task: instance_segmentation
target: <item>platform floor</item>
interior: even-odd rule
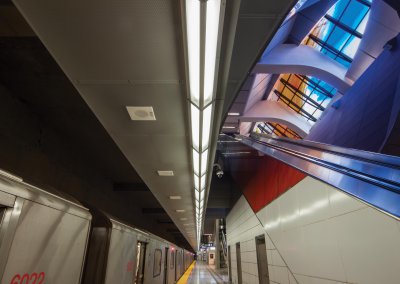
[[[189,284],[224,284],[229,282],[224,281],[225,279],[218,274],[213,268],[213,267],[208,266],[205,262],[199,261],[197,261],[194,266],[188,278],[186,283]]]

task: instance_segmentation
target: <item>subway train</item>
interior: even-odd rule
[[[175,283],[179,279],[194,260],[194,254],[152,234],[124,224],[102,212],[94,208],[88,209],[70,198],[54,195],[24,182],[19,178],[0,170],[0,284],[133,284],[160,284]]]

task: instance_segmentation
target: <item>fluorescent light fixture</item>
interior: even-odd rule
[[[200,175],[199,170],[200,172],[199,166],[200,168],[200,162],[199,153],[194,149],[192,149],[193,153],[193,166],[194,172],[196,175]]]
[[[200,200],[203,200],[204,199],[205,191],[206,190],[202,190],[201,192],[200,190]]]
[[[200,184],[201,188],[201,190],[204,190],[205,188],[205,179],[206,175],[204,174],[201,178]]]
[[[159,176],[174,176],[174,172],[171,170],[158,170],[157,172]]]
[[[221,0],[210,0],[206,2],[207,6],[206,8],[207,12],[206,17],[206,25],[205,48],[205,58],[204,81],[204,102],[205,104],[209,103],[212,99],[214,90],[214,86],[215,72],[216,62],[219,26],[220,16],[220,10]]]
[[[194,173],[194,183],[195,189],[199,190],[200,188],[200,182],[199,184],[200,178],[196,175]]]
[[[191,100],[198,104],[200,99],[200,0],[186,0],[186,17],[188,50],[189,70],[190,90],[190,94]]]
[[[199,149],[200,147],[200,112],[198,108],[195,105],[191,104],[191,114],[192,126],[191,124],[192,130],[192,142],[193,146],[195,149]],[[199,0],[195,0],[197,1]]]
[[[228,113],[228,116],[240,116],[240,113],[236,112],[232,112]]]
[[[233,129],[237,127],[233,126],[224,126],[221,128],[226,129]]]
[[[203,112],[203,116],[202,135],[202,150],[208,148],[210,139],[210,132],[211,126],[212,112],[213,106],[211,103]]]
[[[204,198],[206,185],[207,171],[208,164],[212,117],[214,105],[215,89],[218,65],[219,47],[220,43],[219,39],[223,12],[223,0],[209,0],[205,1],[197,0],[185,0],[186,32],[188,63],[187,61],[188,71],[190,103],[192,147],[195,196],[196,217],[198,221],[198,237],[199,239],[202,226],[203,207],[205,206],[205,202]]]
[[[181,221],[186,221],[188,219],[186,218],[180,218]]]
[[[201,173],[202,175],[206,173],[207,168],[208,154],[208,149],[204,151],[201,155]]]
[[[174,200],[180,200],[181,198],[181,196],[169,196],[169,199]]]
[[[178,209],[174,211],[178,212],[176,213],[182,213],[186,211],[183,209]]]

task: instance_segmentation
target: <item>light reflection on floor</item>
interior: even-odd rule
[[[189,284],[218,284],[227,283],[223,281],[216,275],[216,274],[212,272],[212,270],[206,263],[201,261],[197,261],[193,270],[187,282]]]

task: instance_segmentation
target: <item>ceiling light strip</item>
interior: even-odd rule
[[[208,169],[208,160],[210,156],[209,150],[212,120],[214,108],[215,90],[215,79],[217,75],[221,28],[220,24],[221,20],[221,6],[225,6],[225,0],[210,0],[206,1],[194,0],[185,0],[186,26],[186,33],[188,56],[188,70],[190,101],[190,115],[192,138],[192,151],[195,193],[194,197],[198,242],[201,234],[205,203],[205,194]]]

